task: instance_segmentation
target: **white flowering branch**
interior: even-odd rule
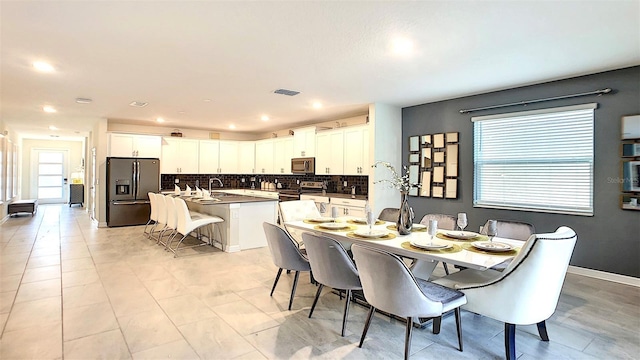
[[[403,192],[408,192],[410,188],[415,187],[419,187],[422,185],[418,183],[409,183],[410,171],[407,166],[403,166],[404,175],[401,176],[389,162],[377,161],[371,166],[376,168],[379,164],[385,167],[391,172],[392,179],[383,179],[375,181],[374,180],[374,184],[379,183],[388,183],[392,187]]]

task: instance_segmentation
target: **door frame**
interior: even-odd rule
[[[38,202],[42,204],[53,203],[68,203],[68,199],[69,159],[69,149],[51,148],[31,148],[30,187],[30,194],[29,198],[37,198],[38,194],[38,179],[39,173],[38,169],[39,161],[39,153],[44,152],[59,152],[63,153],[63,165],[62,174],[63,178],[62,191],[62,197],[54,199],[38,199]]]

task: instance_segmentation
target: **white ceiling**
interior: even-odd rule
[[[323,121],[366,112],[368,103],[379,102],[402,107],[640,64],[640,1],[498,1],[352,2],[300,1],[290,2],[146,1],[4,1],[0,2],[1,44],[1,120],[13,130],[26,136],[49,135],[48,125],[58,126],[57,135],[86,135],[97,119],[123,119],[138,124],[154,125],[155,117],[166,118],[165,127],[201,129],[226,132],[232,123],[238,132],[265,132],[304,123]],[[415,51],[409,56],[397,56],[390,50],[395,37],[412,39]],[[31,62],[42,59],[53,63],[57,71],[49,75],[33,71]],[[272,94],[278,87],[302,92],[294,97]],[[59,111],[54,114],[43,114],[42,105],[52,105]],[[76,97],[92,98],[91,105],[76,104]],[[128,106],[131,101],[149,102],[143,109]],[[321,110],[312,109],[313,100],[325,104]],[[263,113],[272,118],[266,122],[259,120]]]

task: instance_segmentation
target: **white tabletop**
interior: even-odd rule
[[[380,225],[373,226],[373,229],[385,230],[396,235],[395,238],[387,240],[375,239],[371,240],[362,238],[353,238],[347,236],[348,231],[334,231],[322,229],[316,226],[320,224],[308,223],[301,221],[293,221],[285,223],[285,227],[314,232],[331,237],[342,242],[347,242],[363,244],[372,247],[382,249],[400,256],[429,261],[433,260],[480,270],[485,270],[503,262],[513,257],[508,255],[481,253],[463,249],[456,253],[431,252],[402,248],[401,243],[416,241],[422,243],[427,242],[429,235],[424,231],[414,231],[408,235],[401,236],[398,232],[387,229],[387,226],[395,224],[390,222]],[[524,242],[516,240],[496,237],[492,241],[507,243],[515,247],[521,247]],[[473,241],[454,241],[435,238],[433,242],[444,244],[456,244],[461,245],[470,243]],[[361,225],[349,223],[349,225],[363,230],[369,229],[367,225]],[[344,218],[339,218],[337,221],[345,222],[349,219]]]

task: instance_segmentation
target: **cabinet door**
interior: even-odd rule
[[[161,165],[161,172],[167,174],[198,174],[199,152],[199,140],[188,139],[170,138],[167,137],[163,139]]]
[[[219,173],[219,161],[220,145],[220,141],[216,140],[199,140],[199,168],[198,172],[201,174],[215,174]]]
[[[114,157],[130,157],[135,156],[134,147],[134,136],[129,134],[122,134],[111,133],[109,136],[109,148],[108,155]]]
[[[353,127],[353,128],[345,130],[344,135],[345,146],[344,171],[344,175],[368,175],[369,169],[368,128],[362,127]]]
[[[316,134],[316,174],[321,175],[325,174],[330,175],[342,175],[343,171],[344,143],[344,135],[342,130],[335,131],[327,131]]]
[[[255,142],[251,141],[239,141],[239,155],[238,159],[239,169],[239,173],[244,174],[256,174],[255,159]]]
[[[274,168],[275,174],[291,174],[291,160],[293,152],[293,138],[288,137],[286,138],[278,139],[274,141]]]
[[[256,173],[261,174],[274,174],[274,145],[273,140],[269,139],[270,140],[261,140],[256,142]]]
[[[159,136],[135,135],[134,138],[134,150],[136,151],[137,157],[146,158],[160,158],[161,156],[162,138]]]
[[[239,172],[239,145],[237,141],[220,141],[219,145],[219,172],[226,174],[234,174]]]
[[[294,130],[294,142],[293,157],[315,157],[315,143],[316,127],[308,127],[306,128],[300,128]]]

